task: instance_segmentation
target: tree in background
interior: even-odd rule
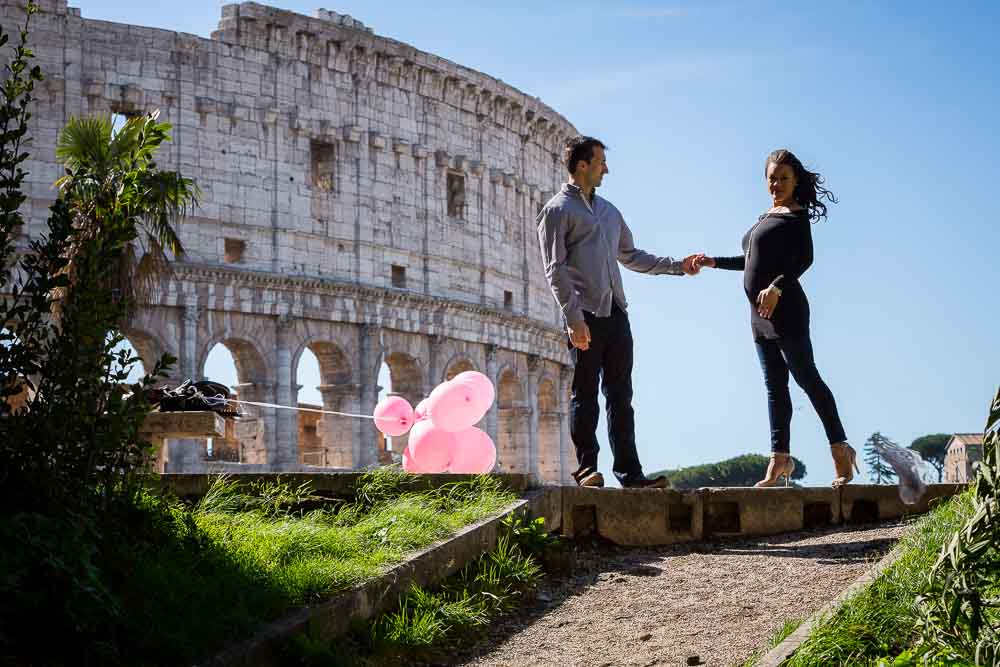
[[[765,477],[768,464],[769,457],[758,454],[746,454],[715,463],[697,465],[675,470],[669,470],[651,474],[650,477],[666,475],[674,489],[689,489],[703,487],[739,487],[752,486]],[[795,470],[792,475],[792,480],[801,480],[806,474],[805,464],[793,457],[795,464]]]
[[[943,475],[944,461],[947,451],[947,445],[951,437],[950,434],[940,433],[921,436],[914,440],[909,448],[919,453],[925,461],[926,461],[936,469],[938,474],[938,482],[942,481]]]
[[[869,479],[873,481],[877,484],[884,484],[894,483],[896,479],[895,473],[891,466],[884,460],[875,445],[881,446],[888,445],[897,446],[893,441],[879,432],[875,432],[868,439],[865,444],[865,456],[864,460],[869,469],[868,473]]]
[[[65,168],[65,174],[53,184],[70,206],[76,229],[75,237],[67,252],[68,290],[74,287],[84,251],[91,240],[113,234],[116,227],[124,228],[122,248],[114,257],[114,266],[102,278],[102,287],[111,290],[125,305],[127,318],[132,315],[137,304],[148,299],[159,277],[169,272],[169,253],[180,259],[184,252],[174,226],[182,220],[196,203],[200,192],[193,181],[176,172],[157,169],[154,157],[161,144],[169,140],[169,124],[157,122],[159,110],[132,117],[116,133],[110,116],[70,119],[59,135],[56,156]]]

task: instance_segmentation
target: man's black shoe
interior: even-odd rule
[[[579,487],[604,487],[604,479],[601,473],[592,468],[587,468],[572,474]]]
[[[663,476],[659,476],[655,478],[648,478],[644,477],[622,481],[622,488],[670,488],[671,485],[667,477]]]

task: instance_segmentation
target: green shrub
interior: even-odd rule
[[[1000,662],[1000,529],[1000,389],[991,403],[984,434],[983,459],[976,465],[977,475],[972,495],[971,515],[943,548],[930,574],[928,588],[920,598],[922,615],[920,620],[921,642],[916,651],[920,656],[941,661],[958,661],[978,665],[993,665]]]

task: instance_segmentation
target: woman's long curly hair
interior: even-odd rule
[[[807,170],[796,156],[790,151],[786,149],[780,149],[772,152],[768,155],[765,165],[765,178],[767,178],[767,169],[770,164],[780,165],[787,164],[793,168],[796,180],[796,185],[793,195],[794,199],[807,210],[810,221],[816,222],[827,218],[827,206],[822,200],[837,204],[837,199],[831,191],[823,187],[824,179],[819,173]]]

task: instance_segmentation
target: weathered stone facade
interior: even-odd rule
[[[566,480],[573,459],[567,424],[569,361],[558,313],[544,277],[534,232],[534,214],[563,179],[561,145],[575,128],[552,109],[494,78],[373,33],[353,19],[322,10],[313,18],[252,3],[224,6],[218,30],[209,39],[168,31],[86,19],[62,0],[42,0],[30,32],[36,56],[45,73],[33,119],[28,234],[42,231],[60,169],[53,157],[57,134],[69,117],[111,113],[130,115],[157,108],[174,129],[158,163],[195,179],[205,194],[199,209],[178,228],[187,253],[127,333],[146,364],[167,350],[179,358],[177,377],[202,377],[207,353],[220,342],[234,354],[243,399],[296,405],[295,371],[307,347],[319,360],[324,409],[371,414],[378,396],[377,373],[383,360],[390,366],[392,390],[416,402],[440,381],[467,367],[487,373],[498,387],[498,400],[484,424],[499,446],[500,469],[535,473],[547,480]],[[369,420],[324,416],[315,429],[324,453],[308,444],[309,458],[334,467],[360,468],[377,462],[376,432]],[[298,417],[291,411],[262,409],[256,450],[241,454],[243,460],[277,471],[301,466]],[[178,441],[168,448],[170,471],[202,470],[205,447]],[[5,29],[23,19],[17,1],[0,0]]]
[[[947,483],[967,483],[975,479],[974,464],[982,460],[984,434],[953,434],[947,444],[943,470],[943,480]]]

